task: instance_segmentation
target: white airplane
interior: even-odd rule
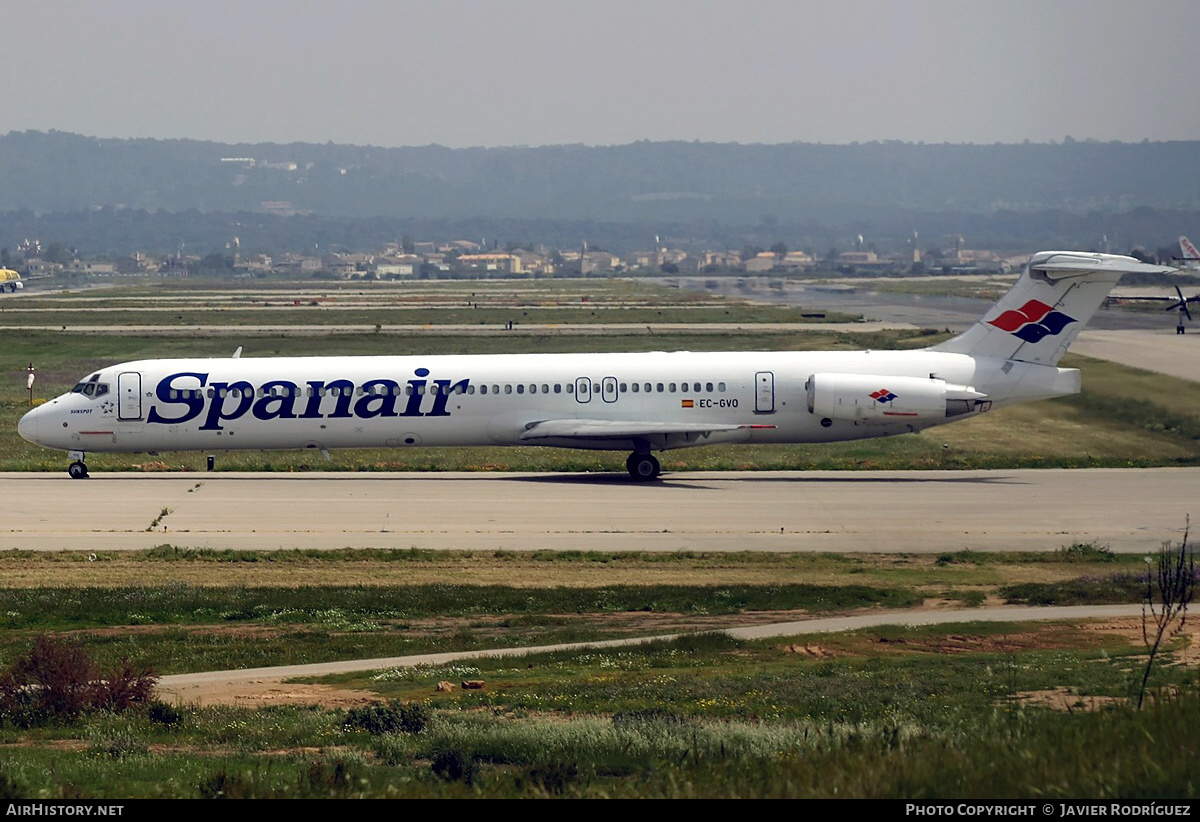
[[[1072,394],[1080,391],[1080,371],[1055,365],[1123,272],[1174,271],[1117,255],[1044,251],[1033,256],[1016,284],[983,319],[958,337],[922,350],[872,350],[852,352],[712,352],[240,358],[152,360],[123,363],[92,372],[68,392],[26,413],[19,423],[19,434],[32,443],[69,452],[71,478],[87,477],[86,453],[390,447],[520,445],[628,451],[627,468],[634,480],[653,480],[661,469],[652,452],[710,444],[830,442],[900,434],[971,417],[999,406]]]
[[[1175,259],[1183,262],[1182,269],[1191,269],[1200,268],[1200,253],[1192,242],[1185,236],[1180,236],[1179,241],[1181,252],[1181,256]]]

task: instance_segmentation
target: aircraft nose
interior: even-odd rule
[[[37,444],[38,418],[40,409],[34,408],[22,416],[18,423],[18,433],[24,439],[32,443]]]

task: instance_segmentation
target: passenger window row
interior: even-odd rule
[[[266,389],[213,388],[201,389],[169,389],[168,399],[173,400],[206,397],[257,397],[372,396],[427,394],[437,395],[443,391],[443,385],[426,385],[360,386],[354,389],[348,386],[320,387],[276,386]],[[725,382],[710,382],[626,383],[619,383],[619,393],[726,393]],[[575,387],[573,383],[559,384],[479,384],[478,391],[479,395],[515,394],[574,394]],[[88,383],[76,387],[75,392],[98,396],[108,391],[108,385]],[[477,390],[474,384],[464,386],[461,382],[447,388],[449,393],[475,395]],[[601,383],[591,385],[592,392],[599,394],[602,390]]]

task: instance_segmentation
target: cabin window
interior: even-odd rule
[[[542,387],[542,393],[549,393],[549,385],[547,384],[543,384]]]
[[[523,394],[525,386],[523,384],[518,384],[516,387],[518,395],[519,394]]]
[[[562,393],[562,385],[556,383],[554,386],[554,394],[558,394]]]
[[[512,392],[512,385],[510,384],[505,384],[504,389],[504,393],[507,394],[511,394]]]
[[[537,392],[538,386],[535,384],[531,384],[529,387],[529,393],[534,394],[538,393]]]
[[[601,392],[601,386],[599,383],[595,383],[592,387],[593,393],[597,393],[597,394]]]
[[[567,383],[565,389],[567,394],[573,394],[574,390],[574,386],[573,383]]]
[[[656,386],[656,391],[660,393],[664,392],[665,388],[664,384],[662,383],[657,383]]]
[[[669,383],[668,388],[670,393],[675,393],[676,389],[676,384],[672,382],[673,383]]]
[[[707,383],[706,384],[706,391],[710,393],[714,390],[714,386],[713,383],[709,382]]]
[[[627,391],[627,384],[623,383],[619,383],[619,392],[623,393]]]
[[[719,382],[718,385],[718,391],[722,393],[726,391],[726,384],[723,382]]]
[[[634,393],[638,393],[640,389],[640,384],[636,383],[632,383],[631,388]]]

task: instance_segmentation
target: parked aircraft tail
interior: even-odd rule
[[[1200,267],[1200,252],[1192,242],[1185,236],[1180,236],[1179,241],[1181,252],[1180,260],[1185,261],[1184,266],[1190,268]]]
[[[1096,253],[1070,252],[1040,252],[1032,257],[1018,280],[1007,294],[971,328],[955,338],[934,346],[932,350],[1053,366],[1057,363],[1123,274],[1130,272],[1171,272],[1173,268],[1142,263],[1131,257]]]

